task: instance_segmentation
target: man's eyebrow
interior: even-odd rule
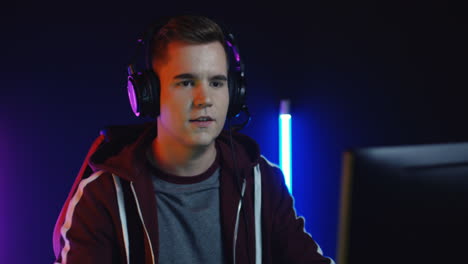
[[[180,74],[173,77],[173,79],[196,79],[197,77],[196,75],[189,73],[182,73],[184,74]],[[227,77],[224,75],[217,75],[210,77],[210,80],[216,80],[223,81],[227,81]]]
[[[188,73],[182,73],[184,74],[180,74],[173,77],[173,79],[195,79],[196,76],[194,74]]]
[[[210,80],[226,81],[227,81],[227,77],[224,75],[216,75],[210,78]]]

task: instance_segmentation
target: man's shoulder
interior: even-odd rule
[[[280,169],[279,165],[271,161],[264,155],[260,155],[260,162],[264,163],[264,166],[266,166],[276,169],[280,170]]]
[[[103,170],[99,170],[89,173],[85,173],[79,180],[78,185],[76,191],[82,193],[87,192],[102,194],[104,194],[110,191],[114,192],[115,178],[114,180],[115,175],[110,172]]]
[[[277,164],[273,162],[268,159],[263,155],[261,155],[259,159],[259,165],[261,169],[262,173],[262,178],[266,181],[270,183],[275,185],[280,184],[284,180],[283,175],[281,168]]]

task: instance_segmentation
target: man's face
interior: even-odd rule
[[[161,86],[160,101],[160,115],[158,119],[158,136],[168,137],[187,146],[207,146],[213,143],[215,138],[219,135],[224,125],[229,104],[229,93],[227,81],[227,63],[224,49],[220,42],[213,42],[206,44],[187,44],[179,42],[171,42],[167,48],[167,61],[160,63],[153,63],[153,67],[160,79]]]

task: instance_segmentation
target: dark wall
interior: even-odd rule
[[[313,2],[306,5],[292,2],[272,4],[214,2],[202,3],[192,1],[160,3],[102,4],[97,2],[81,3],[47,4],[43,2],[32,4],[9,4],[1,9],[0,26],[2,33],[0,75],[0,260],[15,263],[51,263],[53,259],[51,236],[55,221],[90,144],[104,125],[142,122],[132,116],[125,89],[125,68],[133,51],[136,38],[152,20],[160,16],[189,12],[207,15],[228,25],[237,37],[246,66],[250,109],[254,119],[244,132],[258,140],[264,154],[273,162],[278,162],[277,121],[279,99],[291,98],[293,121],[293,189],[298,213],[305,216],[307,229],[320,244],[327,255],[335,256],[342,152],[350,147],[468,141],[466,92],[467,84],[467,25],[462,7],[448,2],[432,3],[424,2],[376,4],[372,2],[350,3]]]

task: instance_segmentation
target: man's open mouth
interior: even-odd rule
[[[188,120],[191,122],[203,122],[214,121],[214,119],[210,117],[206,116],[202,116],[204,117],[197,117],[199,118]]]

